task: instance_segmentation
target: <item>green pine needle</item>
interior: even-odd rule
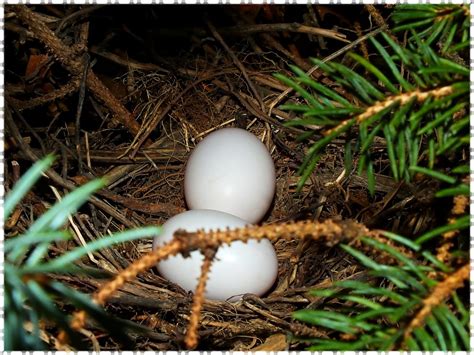
[[[5,256],[5,329],[4,338],[6,350],[45,350],[48,346],[40,339],[40,320],[46,319],[67,333],[73,346],[81,346],[80,337],[70,328],[68,315],[57,306],[57,300],[87,311],[89,316],[94,319],[113,335],[122,340],[128,338],[127,329],[135,328],[135,331],[144,331],[143,327],[138,326],[131,322],[123,322],[109,315],[92,301],[89,295],[82,294],[53,279],[49,273],[64,274],[84,271],[73,263],[88,253],[97,251],[115,244],[146,237],[149,238],[159,234],[161,229],[157,227],[147,227],[123,232],[101,238],[51,259],[45,257],[52,242],[71,237],[63,227],[69,216],[90,198],[91,194],[104,186],[104,180],[96,180],[83,185],[65,196],[33,223],[25,233],[6,239],[4,244]],[[44,172],[52,165],[54,158],[49,156],[33,165],[18,182],[7,196],[5,203],[5,217],[7,218]],[[30,323],[33,328],[31,332],[24,328],[25,323]],[[51,281],[45,283],[34,281],[38,279],[51,279]]]

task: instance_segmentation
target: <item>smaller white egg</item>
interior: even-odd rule
[[[229,245],[220,246],[212,264],[206,287],[206,299],[238,301],[243,294],[250,293],[261,296],[271,288],[277,278],[278,263],[275,251],[269,240],[250,240],[246,244],[240,241],[233,242]],[[250,224],[237,217],[224,212],[209,210],[190,210],[177,215],[171,218],[164,224],[162,233],[154,239],[153,248],[161,246],[171,240],[175,231],[181,229],[192,232],[202,228],[206,231],[219,229],[223,230],[227,228],[233,229],[243,227]],[[200,251],[192,251],[190,257],[184,258],[181,254],[158,263],[158,270],[162,276],[177,284],[187,291],[195,291],[201,271],[201,266],[204,258]]]
[[[186,167],[184,182],[185,199],[190,209],[208,209],[226,212],[250,222],[255,223],[259,222],[268,210],[273,200],[276,182],[275,169],[272,157],[263,143],[255,136],[246,130],[237,128],[224,128],[211,133],[196,146],[188,160]]]

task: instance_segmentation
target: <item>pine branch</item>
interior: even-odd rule
[[[422,251],[419,246],[407,239],[392,233],[386,233],[394,242],[402,244],[419,253],[409,258],[395,248],[375,239],[361,238],[362,242],[381,252],[388,253],[399,262],[393,266],[373,260],[354,248],[342,245],[344,249],[368,269],[373,281],[340,281],[327,288],[311,291],[312,295],[324,299],[318,302],[322,305],[318,310],[301,310],[294,313],[295,319],[332,331],[329,338],[320,338],[304,339],[314,344],[308,350],[386,350],[395,349],[399,346],[414,350],[460,350],[468,348],[469,344],[467,312],[459,301],[455,292],[469,276],[469,263],[448,276],[440,283],[433,278],[451,272],[450,268],[439,261],[427,251]],[[459,310],[457,314],[442,303],[451,295]],[[338,301],[336,302],[324,302],[325,299]],[[461,343],[457,342],[456,335],[461,339]]]
[[[429,26],[423,33],[411,32],[412,36],[407,46],[401,46],[397,39],[386,33],[381,34],[385,43],[381,42],[375,37],[368,38],[378,56],[379,63],[375,64],[355,53],[348,53],[354,62],[351,67],[337,63],[312,60],[330,78],[350,93],[349,97],[316,81],[298,67],[290,66],[296,77],[290,78],[280,74],[274,76],[299,94],[298,103],[287,103],[280,108],[297,112],[301,117],[287,123],[288,126],[299,126],[308,129],[299,139],[303,141],[319,133],[322,137],[310,146],[299,171],[301,178],[298,184],[299,191],[317,166],[324,148],[336,138],[357,127],[359,135],[355,144],[347,143],[346,154],[350,154],[350,148],[354,146],[359,148],[358,173],[367,172],[369,190],[373,195],[375,186],[374,163],[375,158],[370,148],[376,136],[382,136],[386,142],[391,171],[395,180],[410,182],[414,174],[413,168],[424,167],[433,169],[441,156],[452,155],[468,145],[468,104],[469,70],[466,62],[453,57],[453,51],[449,59],[443,56],[456,40],[464,40],[467,34],[465,25],[468,20],[462,7],[453,5],[445,6],[416,5],[399,6],[394,17],[398,23],[412,24],[417,19],[422,18],[428,20],[414,26]],[[441,52],[430,44],[439,36],[444,41]],[[346,156],[346,171],[351,171],[351,156]],[[458,20],[464,21],[461,29],[457,24]],[[403,26],[398,31],[408,28]]]
[[[436,5],[424,4],[422,5],[401,5],[396,8],[393,14],[393,20],[397,25],[393,31],[398,32],[408,30],[412,32],[411,41],[415,41],[415,36],[424,39],[425,43],[431,46],[434,44],[441,48],[441,53],[446,54],[453,53],[469,46],[469,25],[470,11],[468,6],[464,5]],[[454,44],[456,42],[460,43]]]
[[[160,230],[155,227],[137,229],[102,238],[71,250],[56,258],[48,259],[46,256],[52,242],[68,239],[72,236],[62,229],[70,215],[74,213],[90,196],[95,191],[104,186],[104,181],[96,180],[83,185],[67,195],[37,219],[23,234],[7,237],[4,244],[5,258],[5,304],[7,310],[5,324],[5,349],[10,350],[34,350],[45,349],[42,325],[44,318],[59,327],[68,337],[75,348],[81,343],[69,323],[69,315],[62,312],[55,302],[60,298],[64,303],[85,311],[100,324],[123,340],[127,339],[126,330],[130,328],[125,326],[96,305],[89,297],[54,280],[49,273],[58,275],[85,272],[74,265],[75,261],[87,254],[114,244],[158,234]],[[46,170],[51,167],[54,159],[51,155],[35,164],[15,185],[5,198],[4,220],[14,217],[18,205]]]
[[[469,279],[470,273],[470,264],[468,263],[461,267],[455,272],[448,276],[441,282],[436,285],[428,297],[423,300],[423,307],[415,316],[404,331],[404,340],[410,337],[414,329],[420,327],[424,324],[425,320],[431,313],[433,308],[442,303],[453,292],[464,285],[465,281]]]
[[[365,121],[391,106],[395,104],[402,106],[409,103],[414,99],[420,103],[427,100],[429,98],[440,98],[452,94],[455,89],[452,85],[451,85],[426,91],[418,90],[393,96],[387,97],[384,101],[376,102],[371,106],[366,108],[364,112],[354,117],[356,118],[346,120],[342,122],[337,126],[322,133],[326,136],[330,135],[336,131],[342,131],[343,127],[348,125],[354,121],[360,124]]]

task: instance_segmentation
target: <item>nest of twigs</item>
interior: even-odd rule
[[[296,141],[300,130],[282,125],[293,115],[278,109],[279,104],[296,99],[288,88],[271,75],[276,72],[288,73],[287,62],[294,62],[305,70],[312,70],[308,56],[342,59],[348,50],[364,50],[363,44],[355,47],[351,42],[370,33],[369,18],[383,22],[383,17],[375,7],[334,8],[323,6],[254,6],[181,8],[149,7],[6,6],[6,94],[7,98],[6,183],[10,187],[32,162],[51,151],[59,155],[54,168],[58,176],[31,192],[22,203],[24,213],[6,227],[7,233],[21,232],[56,199],[46,184],[68,189],[96,177],[107,177],[108,185],[74,217],[78,231],[86,241],[114,231],[146,225],[158,225],[186,208],[182,188],[185,163],[194,146],[209,133],[223,127],[245,128],[261,139],[272,154],[277,172],[277,190],[271,210],[262,222],[264,226],[293,221],[357,220],[372,229],[388,221],[402,231],[416,228],[418,233],[430,226],[431,209],[402,216],[396,208],[384,214],[384,207],[401,202],[412,193],[382,174],[378,175],[374,197],[368,195],[365,178],[344,171],[342,142],[334,142],[319,162],[317,170],[300,192],[296,192],[297,170],[305,154],[305,145]],[[308,294],[309,290],[329,285],[333,280],[364,278],[364,272],[342,251],[323,240],[275,237],[273,241],[279,260],[278,281],[265,297],[246,295],[237,303],[204,300],[197,334],[200,340],[198,349],[265,350],[302,349],[305,341],[287,337],[326,337],[325,332],[292,320],[292,311],[318,306],[318,301]],[[169,350],[183,348],[194,296],[159,275],[154,268],[150,268],[112,294],[105,305],[108,312],[150,328],[146,336],[136,334],[135,350]],[[151,241],[144,240],[105,250],[81,261],[86,265],[116,274],[151,250]],[[122,346],[92,323],[86,323],[88,337],[94,350],[118,349]],[[60,280],[86,293],[95,292],[104,280],[75,276],[62,276]],[[57,243],[53,256],[69,249],[72,242]],[[316,71],[312,74],[329,85],[331,80]],[[44,328],[54,336],[56,330]]]

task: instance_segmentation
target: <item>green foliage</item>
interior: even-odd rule
[[[80,347],[80,340],[69,326],[69,315],[60,310],[55,300],[60,300],[64,304],[84,310],[109,332],[127,339],[126,330],[132,327],[131,323],[120,320],[105,313],[103,309],[95,304],[88,295],[79,292],[55,280],[52,274],[85,273],[73,263],[89,252],[135,239],[157,235],[161,230],[156,227],[147,227],[115,234],[92,242],[83,247],[77,247],[55,258],[46,258],[49,248],[55,241],[69,239],[70,235],[63,227],[69,215],[73,213],[89,198],[91,194],[104,186],[104,181],[96,180],[81,186],[63,198],[33,223],[25,233],[6,239],[4,244],[5,258],[5,350],[41,350],[50,348],[40,337],[40,323],[43,319],[51,326],[53,325],[66,331],[74,345]],[[44,171],[49,168],[54,160],[51,155],[35,164],[18,182],[5,199],[5,220],[7,220],[17,205],[39,179]],[[27,325],[31,325],[32,331],[27,330]]]
[[[368,269],[368,281],[347,280],[336,282],[329,288],[311,291],[312,295],[322,299],[318,310],[300,310],[294,313],[294,318],[307,323],[328,329],[330,333],[330,339],[312,339],[308,340],[312,345],[308,350],[396,350],[402,348],[408,350],[440,350],[445,351],[469,349],[469,312],[462,304],[457,293],[453,293],[454,306],[449,306],[445,303],[438,304],[427,317],[425,324],[414,328],[409,337],[403,338],[406,328],[416,313],[423,305],[423,300],[429,296],[432,289],[438,282],[429,277],[427,273],[438,272],[452,272],[451,268],[436,260],[434,256],[425,251],[420,254],[420,261],[411,260],[395,248],[370,238],[362,238],[363,243],[372,247],[376,250],[387,253],[399,262],[399,266],[386,265],[375,262],[359,251],[349,246],[342,247]],[[420,250],[419,245],[405,238],[388,232],[387,236],[408,247],[414,252]]]
[[[453,5],[447,6],[408,5],[399,7],[393,17],[400,25],[396,30],[424,28],[421,33],[411,30],[411,36],[406,46],[401,45],[387,33],[382,33],[379,38],[369,38],[377,55],[372,62],[355,53],[348,53],[353,62],[352,67],[332,62],[326,63],[316,59],[312,61],[337,84],[333,89],[317,82],[298,67],[290,66],[296,77],[290,78],[280,74],[274,75],[298,93],[301,98],[298,104],[293,103],[282,105],[282,109],[297,111],[300,117],[286,124],[290,126],[298,126],[308,129],[300,138],[311,143],[299,171],[301,178],[298,186],[300,190],[316,167],[321,154],[329,143],[337,137],[350,137],[347,132],[358,130],[355,141],[346,139],[346,171],[350,172],[353,159],[348,154],[358,153],[358,172],[367,172],[370,192],[374,192],[374,168],[375,154],[371,148],[376,137],[382,137],[386,143],[386,155],[389,161],[391,173],[395,180],[410,182],[417,171],[422,168],[438,170],[438,162],[447,156],[452,155],[469,146],[469,66],[460,60],[444,57],[445,52],[457,47],[454,40],[470,41],[465,36],[465,25],[469,20],[465,8]],[[444,52],[431,46],[435,40],[443,45]],[[414,20],[424,18],[422,25]],[[457,26],[461,19],[463,25]]]
[[[326,147],[337,138],[345,140],[344,155],[346,174],[350,174],[354,161],[359,173],[367,173],[368,190],[374,195],[376,172],[392,176],[395,181],[413,183],[418,173],[440,182],[440,187],[434,196],[442,198],[471,194],[465,178],[469,173],[466,156],[469,151],[469,61],[468,56],[470,15],[468,5],[397,5],[391,17],[395,24],[390,33],[384,33],[368,39],[369,59],[355,53],[348,53],[344,64],[311,60],[334,84],[330,86],[322,85],[296,66],[289,66],[295,75],[291,78],[280,74],[274,75],[298,94],[281,108],[295,112],[299,117],[285,124],[289,126],[297,126],[305,131],[298,140],[307,144],[306,156],[299,170],[301,177],[297,187],[301,189],[315,169]],[[468,230],[471,216],[464,214],[413,239],[385,232],[395,245],[408,247],[416,257],[408,258],[395,247],[364,237],[362,242],[376,252],[388,254],[399,263],[389,265],[381,264],[353,247],[341,246],[344,250],[358,260],[368,271],[368,279],[340,281],[325,289],[313,291],[313,295],[321,298],[318,309],[306,309],[293,313],[296,319],[328,330],[328,338],[304,339],[313,344],[309,350],[469,350],[468,311],[457,292],[453,292],[450,299],[431,310],[421,325],[406,333],[410,323],[438,282],[433,276],[453,272],[452,267],[441,262],[430,252],[442,234],[450,232]],[[466,259],[466,252],[454,249],[451,254]],[[455,240],[454,245],[461,245],[461,241]],[[378,150],[372,149],[376,140]],[[374,163],[388,160],[388,164]]]
[[[394,32],[398,32],[406,30],[416,30],[418,37],[424,40],[427,45],[435,44],[439,47],[442,54],[455,53],[461,49],[469,47],[469,7],[466,5],[461,6],[457,5],[425,5],[401,5],[396,8],[393,14],[393,20],[398,26],[394,28]]]

